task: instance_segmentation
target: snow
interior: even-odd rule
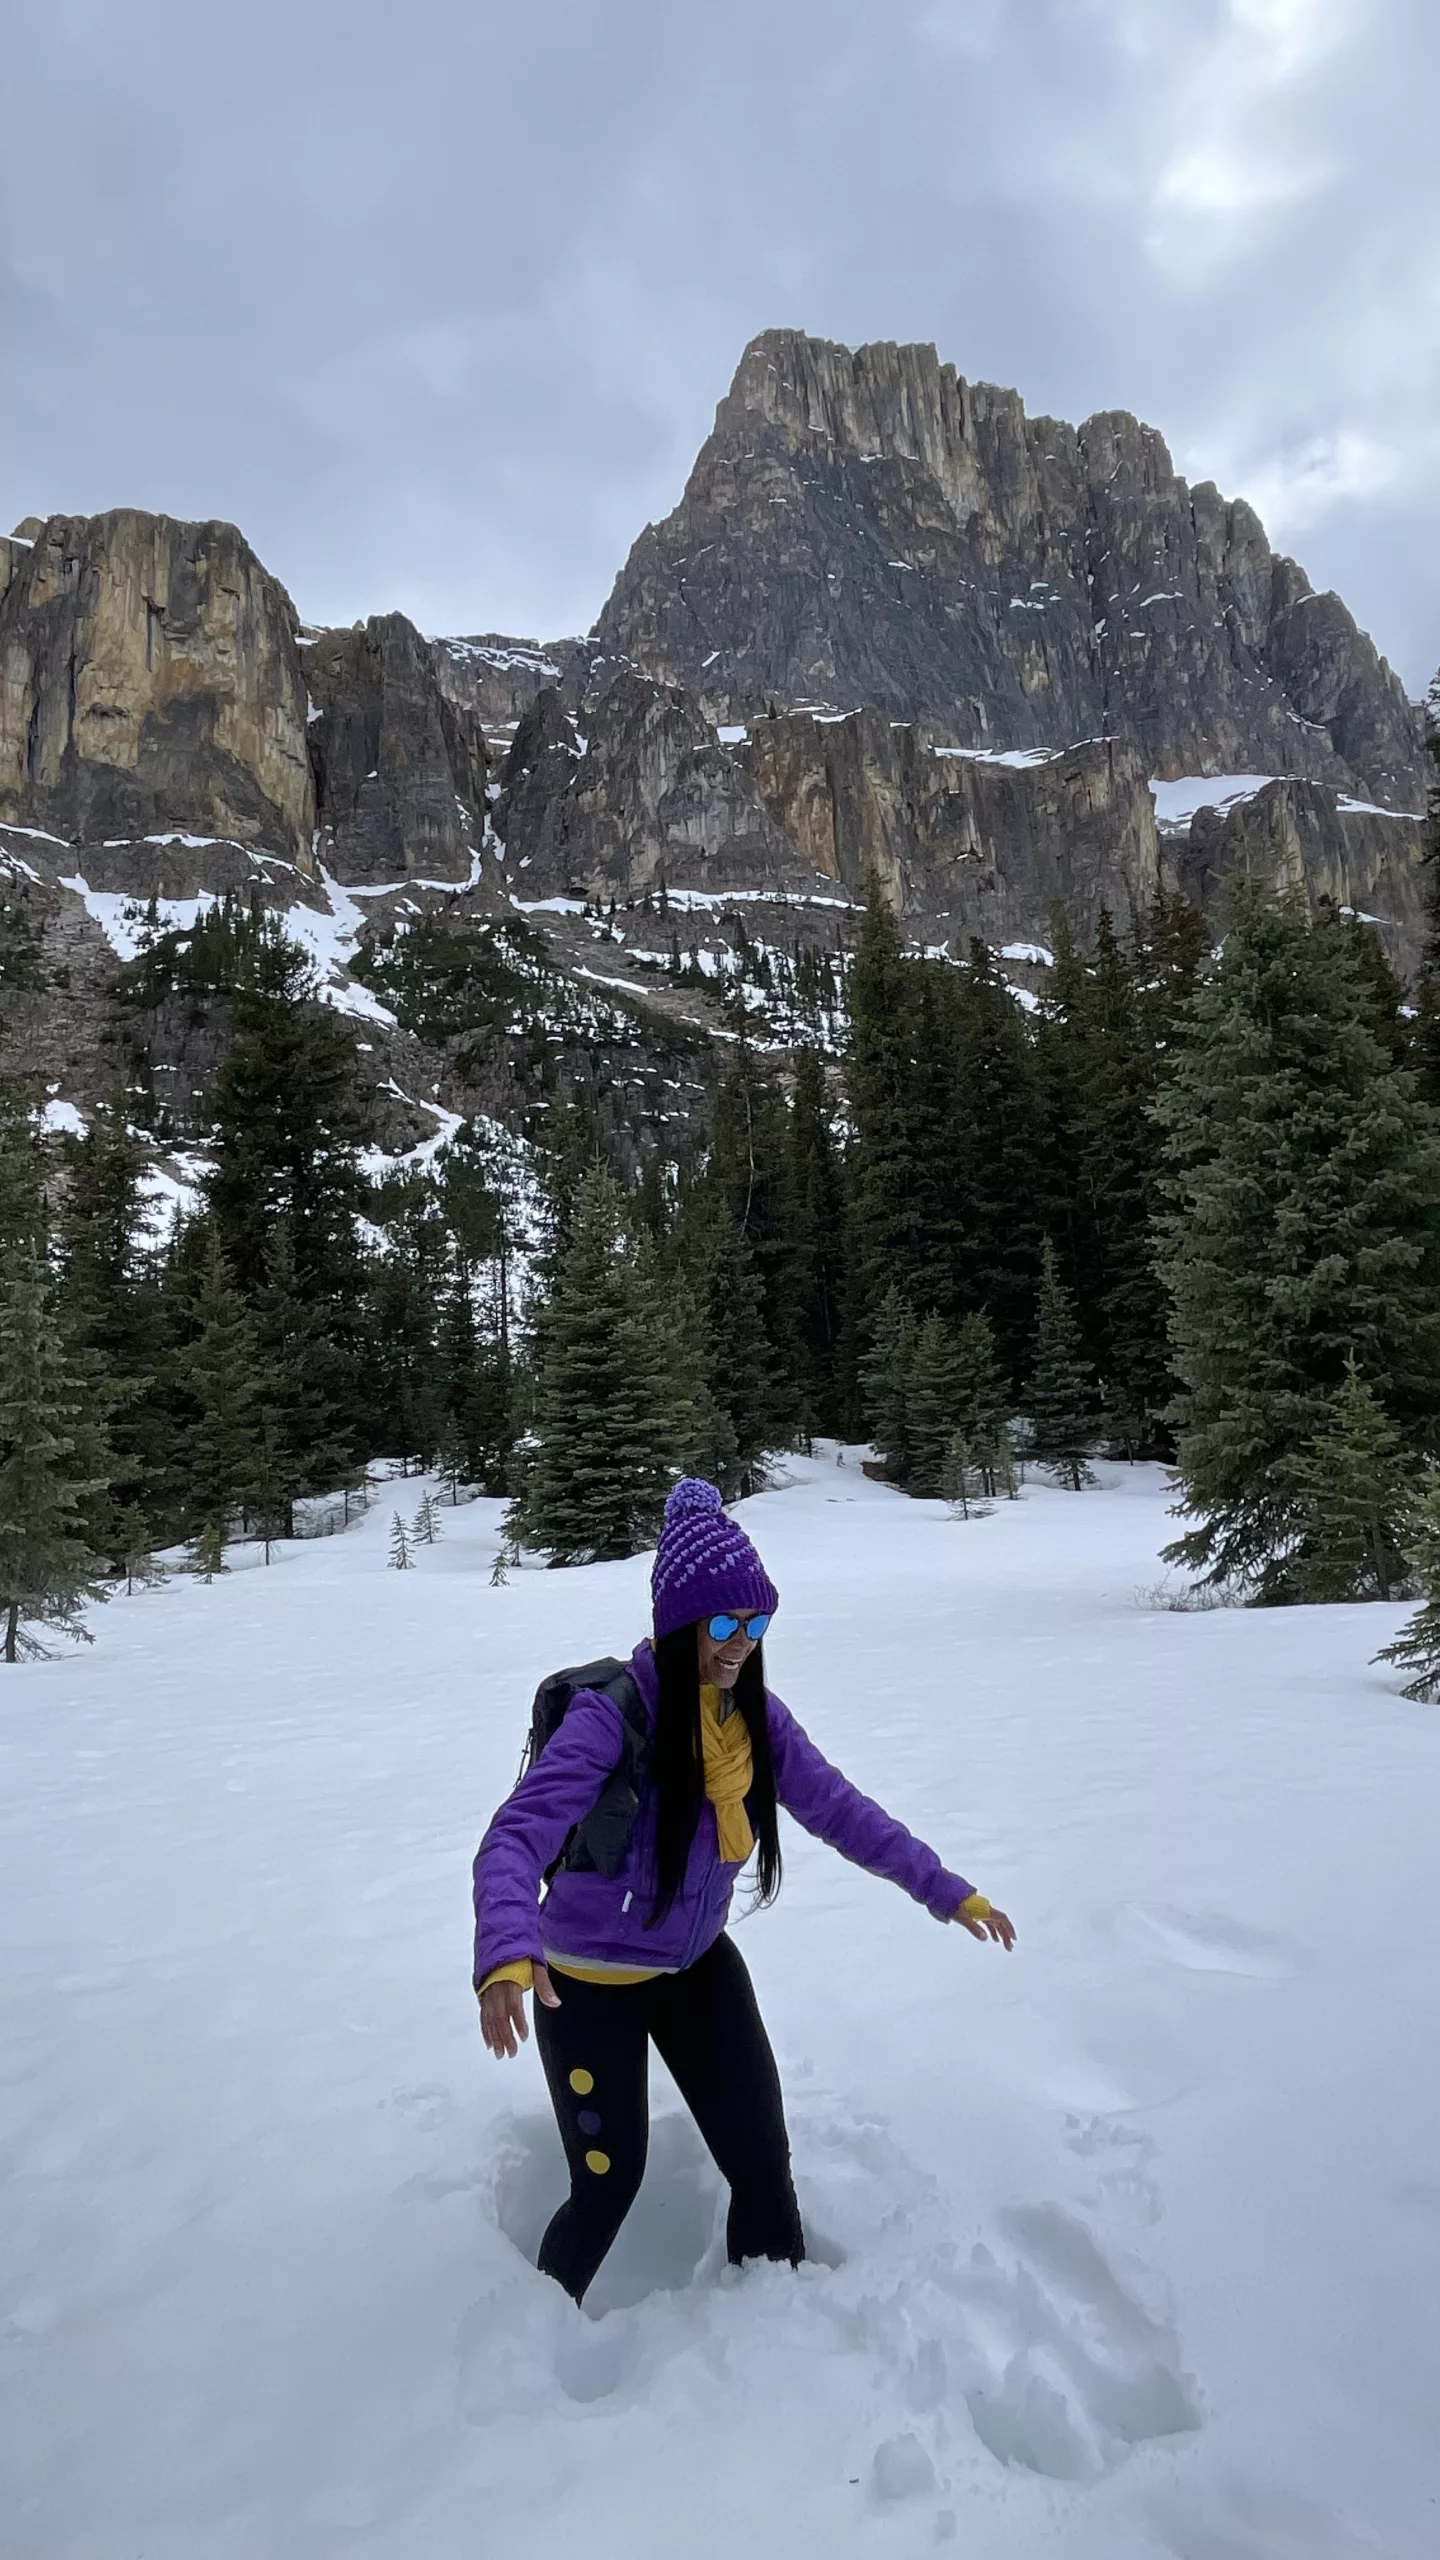
[[[23,826],[7,820],[0,822],[0,834],[17,835],[36,841],[62,846],[67,851],[71,849],[71,840],[32,826]]]
[[[40,1130],[46,1135],[69,1135],[82,1139],[87,1133],[87,1123],[75,1105],[63,1099],[51,1096],[41,1109],[38,1116]]]
[[[1200,808],[1226,809],[1257,794],[1275,780],[1285,778],[1263,774],[1230,774],[1217,776],[1188,776],[1169,781],[1152,778],[1149,785],[1155,804],[1157,822],[1162,828],[1187,826]]]
[[[939,758],[982,762],[1017,769],[1026,769],[1056,760],[1069,750],[1058,748],[1050,749],[1038,747],[1005,750],[936,746],[931,751]]]
[[[178,1226],[199,1214],[204,1205],[204,1184],[214,1169],[211,1159],[199,1151],[172,1152],[164,1164],[150,1163],[139,1174],[139,1189],[146,1205],[147,1222],[153,1240],[164,1242]]]
[[[738,724],[721,724],[717,726],[716,735],[720,743],[729,746],[746,743],[749,735],[748,726],[742,722]]]
[[[1341,814],[1367,814],[1412,824],[1425,822],[1427,812],[1421,811],[1405,811],[1390,809],[1342,794],[1337,797],[1336,806]]]
[[[297,902],[279,913],[285,935],[309,955],[317,971],[317,994],[337,1012],[394,1027],[395,1017],[367,987],[346,975],[364,917],[350,892],[322,868],[321,877],[328,903],[328,912]],[[77,895],[122,962],[135,959],[151,943],[152,931],[148,905],[130,896],[92,889],[81,874],[61,878],[59,885]],[[192,899],[157,899],[154,903],[159,932],[193,932],[200,917],[221,903],[220,893],[207,891]],[[211,840],[175,838],[190,844]]]
[[[521,670],[543,676],[560,677],[562,668],[541,648],[531,644],[485,645],[463,639],[430,635],[430,645],[441,648],[457,660],[475,662],[505,671]]]
[[[451,1144],[464,1123],[463,1116],[429,1099],[408,1095],[392,1077],[385,1079],[382,1089],[391,1093],[410,1108],[423,1110],[434,1117],[438,1125],[432,1136],[417,1143],[413,1148],[393,1155],[374,1148],[361,1151],[362,1168],[371,1180],[377,1181],[401,1172],[418,1174],[427,1171]]]
[[[502,2067],[481,2052],[469,1987],[468,1866],[479,1828],[510,1781],[538,1674],[632,1640],[645,1615],[646,1561],[488,1582],[501,1506],[444,1509],[444,1539],[405,1577],[384,1568],[391,1511],[412,1512],[424,1484],[392,1482],[358,1529],[279,1550],[277,1565],[110,1604],[90,1652],[6,1675],[0,1738],[0,2122],[9,2204],[0,2232],[0,2430],[11,2547],[26,2560],[373,2559],[732,2559],[737,2549],[836,2560],[956,2548],[998,2560],[1426,2560],[1435,2549],[1440,2187],[1434,2162],[1433,1829],[1440,1714],[1405,1703],[1367,1661],[1402,1613],[1380,1609],[1173,1614],[1142,1601],[1169,1525],[1155,1471],[1111,1469],[1097,1494],[1039,1491],[963,1527],[821,1454],[741,1511],[783,1590],[771,1674],[823,1746],[1012,1911],[1018,1951],[982,1950],[788,1826],[781,1902],[737,1926],[777,2048],[814,2263],[729,2276],[718,2263],[715,2175],[661,2072],[647,2185],[584,2315],[534,2272],[530,2253],[562,2183],[534,2049]]]
[[[1054,967],[1054,954],[1047,947],[1028,942],[1012,942],[1000,948],[998,957],[1041,967]]]
[[[147,947],[153,937],[146,903],[126,894],[92,890],[82,874],[61,878],[58,885],[76,894],[121,961],[132,961]],[[201,916],[220,903],[219,893],[204,893],[192,899],[158,899],[155,903],[159,932],[192,932]]]

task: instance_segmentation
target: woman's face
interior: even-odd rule
[[[742,1623],[731,1635],[718,1642],[710,1635],[708,1618],[696,1623],[700,1681],[724,1690],[732,1688],[745,1662],[755,1648],[755,1641],[746,1634]]]

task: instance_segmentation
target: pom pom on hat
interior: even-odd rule
[[[668,1495],[652,1576],[654,1631],[657,1639],[717,1612],[775,1611],[779,1597],[752,1543],[738,1524],[726,1514],[719,1489],[704,1479],[681,1478]]]

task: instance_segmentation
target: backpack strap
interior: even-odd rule
[[[643,1699],[629,1667],[621,1666],[613,1675],[597,1685],[597,1693],[608,1698],[619,1710],[624,1728],[623,1750],[590,1811],[574,1826],[553,1866],[547,1871],[546,1882],[558,1869],[589,1871],[614,1877],[623,1867],[639,1805],[649,1754],[649,1726]]]

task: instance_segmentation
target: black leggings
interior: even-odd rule
[[[648,2049],[652,2037],[731,2192],[726,2241],[732,2264],[753,2256],[800,2263],[805,2245],[792,2180],[779,2077],[745,1964],[731,1941],[723,1935],[694,1965],[632,1986],[584,1982],[556,1973],[557,2010],[535,2003],[536,2039],[571,2173],[571,2192],[545,2232],[537,2264],[579,2302],[615,2238],[641,2184],[648,2142]]]

